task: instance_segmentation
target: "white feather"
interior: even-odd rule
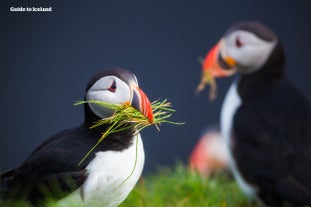
[[[232,147],[231,136],[233,120],[234,115],[236,111],[241,104],[241,100],[238,94],[237,89],[237,84],[238,80],[234,81],[226,95],[223,106],[222,105],[221,116],[221,128],[222,136],[227,144],[229,155],[230,166],[233,174],[237,182],[244,193],[250,197],[256,198],[256,195],[257,189],[250,185],[245,181],[241,175],[238,170],[234,158],[233,160],[232,151]]]
[[[90,162],[86,168],[88,173],[88,177],[82,187],[82,188],[71,195],[59,201],[57,207],[64,207],[71,203],[71,201],[76,199],[75,203],[79,203],[79,206],[96,207],[113,207],[118,206],[121,202],[125,200],[128,195],[134,187],[141,175],[143,169],[145,156],[143,145],[140,134],[139,134],[132,139],[134,139],[133,144],[128,148],[120,152],[114,151],[97,152],[95,158]],[[81,197],[80,195],[80,191],[81,189]],[[135,164],[135,159],[137,163]]]

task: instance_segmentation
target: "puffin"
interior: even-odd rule
[[[220,130],[218,126],[216,127],[209,127],[206,129],[204,129],[202,134],[192,150],[189,157],[189,166],[191,170],[199,173],[203,177],[210,177],[217,173],[217,172],[222,171],[229,172],[229,165],[228,154],[227,149],[225,145],[224,139],[222,139]]]
[[[244,21],[232,25],[218,42],[207,54],[203,61],[202,69],[203,73],[203,79],[207,80],[211,77],[226,77],[237,74],[225,97],[221,111],[220,119],[222,136],[225,140],[229,153],[229,161],[235,179],[242,190],[252,200],[257,200],[261,206],[311,206],[311,108],[310,101],[294,85],[288,78],[285,69],[285,53],[281,42],[276,33],[266,26],[256,21]]]
[[[80,163],[83,158],[98,141],[104,132],[108,129],[109,125],[104,125],[90,129],[97,121],[113,115],[114,111],[94,103],[86,103],[84,107],[84,122],[79,126],[61,131],[48,139],[36,148],[20,166],[1,175],[0,195],[3,200],[24,200],[36,206],[43,206],[47,199],[56,200],[58,206],[64,206],[74,200],[77,206],[86,206],[111,207],[118,206],[129,194],[139,179],[143,170],[145,155],[141,135],[136,131],[134,126],[128,126],[126,130],[111,134],[100,143],[82,163]],[[152,123],[153,115],[150,101],[143,91],[139,88],[136,76],[128,70],[120,68],[108,68],[99,72],[92,77],[87,85],[84,100],[89,101],[99,101],[120,104],[129,104],[143,114]]]

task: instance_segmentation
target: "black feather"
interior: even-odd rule
[[[258,196],[268,205],[275,206],[283,206],[285,202],[292,206],[311,205],[311,180],[310,176],[311,168],[311,110],[310,103],[288,80],[280,69],[269,70],[269,63],[263,69],[251,75],[242,75],[238,85],[238,91],[243,103],[238,109],[234,117],[233,136],[233,153],[238,169],[244,178],[250,183],[256,186],[259,190]]]

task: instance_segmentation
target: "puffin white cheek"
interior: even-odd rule
[[[97,104],[88,103],[91,109],[95,114],[101,118],[103,118],[111,116],[113,114],[113,110],[103,107]],[[92,100],[105,102],[112,103],[114,102],[111,102],[111,99],[107,99],[108,93],[104,95],[102,94],[106,92],[100,91],[91,91],[87,93],[86,98],[87,101],[92,101]]]
[[[129,101],[130,97],[129,95],[121,93],[115,92],[111,92],[107,90],[103,91],[91,91],[87,93],[86,98],[89,101],[93,100],[98,101],[109,103],[123,103],[127,101]]]
[[[89,105],[94,114],[96,114],[98,117],[103,118],[109,117],[113,115],[114,111],[111,109],[106,108],[102,107],[101,106],[97,104],[93,104],[89,103]]]
[[[269,43],[263,42],[259,44],[249,45],[245,45],[244,47],[239,49],[235,51],[231,51],[227,52],[230,53],[232,58],[236,60],[238,64],[241,71],[241,72],[250,73],[255,71],[260,68],[266,63],[270,56],[272,51],[275,46],[275,43]]]
[[[238,63],[242,68],[242,69],[245,68],[249,69],[251,71],[254,69],[258,68],[262,65],[264,60],[263,55],[264,55],[262,52],[258,51],[258,48],[253,48],[249,46],[246,46],[242,49],[241,49],[240,53],[237,54],[237,57],[235,57]]]
[[[112,92],[108,90],[104,90],[94,91],[91,90],[87,92],[86,96],[86,100],[89,101],[97,101],[115,104],[121,104],[126,102],[130,102],[131,97],[129,88],[127,87],[122,87],[121,91],[120,88],[116,92]],[[91,109],[95,114],[101,118],[103,118],[111,116],[114,112],[113,110],[104,107],[98,104],[95,104],[89,103],[89,105]]]

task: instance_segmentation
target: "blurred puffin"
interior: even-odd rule
[[[275,33],[258,22],[248,21],[233,25],[207,55],[203,63],[203,76],[223,77],[232,75],[238,72],[240,74],[230,87],[223,104],[221,115],[221,125],[222,135],[226,141],[230,154],[230,161],[233,174],[244,193],[256,199],[264,205],[271,206],[311,206],[311,110],[310,103],[292,84],[285,75],[285,57],[282,45]]]
[[[137,182],[142,172],[144,164],[144,151],[141,136],[133,128],[110,135],[103,140],[80,166],[79,163],[86,154],[96,143],[108,126],[101,126],[94,129],[89,128],[98,120],[112,115],[114,111],[95,104],[84,104],[85,119],[83,124],[75,128],[67,129],[56,134],[35,149],[25,161],[17,168],[1,175],[1,187],[0,191],[5,199],[25,199],[36,205],[41,205],[47,196],[57,199],[60,204],[64,203],[73,198],[79,201],[78,205],[93,206],[102,206],[109,207],[118,205],[126,198]],[[147,97],[141,89],[139,89],[137,80],[134,74],[127,70],[119,68],[109,68],[98,73],[90,80],[86,88],[85,100],[94,100],[112,103],[128,103],[141,112],[152,122],[153,116],[150,102]]]
[[[229,165],[228,154],[226,144],[222,138],[219,128],[214,127],[205,130],[200,137],[198,141],[194,147],[190,155],[189,160],[189,165],[191,170],[197,171],[200,175],[204,177],[211,176],[216,172],[222,170],[228,170]]]

